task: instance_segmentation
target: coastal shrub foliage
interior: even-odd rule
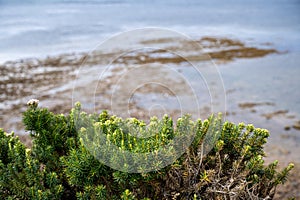
[[[78,102],[69,115],[53,114],[44,108],[40,108],[35,104],[29,104],[28,110],[24,112],[23,121],[26,129],[30,134],[33,144],[30,149],[26,148],[13,133],[9,134],[0,129],[0,199],[121,199],[125,200],[146,199],[272,199],[277,186],[285,182],[293,164],[289,165],[281,171],[277,171],[278,160],[264,166],[264,155],[263,146],[267,141],[269,134],[267,130],[241,123],[237,125],[229,122],[222,123],[220,131],[215,133],[218,137],[214,146],[208,153],[204,154],[204,139],[210,127],[216,120],[220,122],[220,117],[194,121],[188,116],[184,116],[175,122],[169,117],[165,116],[160,120],[154,117],[150,121],[148,130],[144,128],[147,124],[136,119],[123,119],[109,115],[105,110],[98,115],[94,114],[89,115],[81,111],[80,105]],[[161,145],[169,143],[173,138],[185,134],[187,130],[195,133],[191,145],[187,146],[185,153],[168,166],[148,172],[132,173],[111,168],[98,160],[93,152],[83,144],[87,141],[94,141],[94,149],[101,149],[101,143],[91,134],[87,134],[99,129],[106,136],[108,144],[113,144],[122,149],[132,152],[154,152]],[[125,130],[115,124],[134,124],[144,134],[153,136],[142,139],[129,134],[130,130]],[[126,161],[115,158],[112,154],[110,162],[117,163],[122,167],[126,167]],[[159,131],[154,128],[161,124]]]

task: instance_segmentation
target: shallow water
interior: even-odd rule
[[[55,54],[91,50],[104,40],[117,33],[135,28],[151,27],[162,27],[172,29],[197,38],[204,35],[215,36],[228,36],[240,39],[251,39],[255,42],[272,42],[278,50],[299,51],[300,31],[300,2],[296,0],[285,1],[277,0],[264,1],[252,0],[240,1],[236,0],[224,1],[220,0],[204,1],[191,0],[185,1],[174,0],[170,1],[140,1],[126,0],[122,1],[110,0],[54,0],[42,1],[32,0],[28,1],[18,0],[0,0],[0,62],[27,57],[42,57]]]
[[[300,131],[296,129],[286,129],[286,127],[292,127],[300,118],[300,95],[299,86],[300,68],[299,53],[289,53],[278,55],[272,55],[261,58],[243,60],[238,60],[234,62],[219,66],[224,81],[225,89],[232,92],[227,93],[227,109],[229,113],[226,118],[237,123],[241,121],[253,124],[257,127],[265,128],[269,130],[271,134],[267,149],[268,155],[274,155],[280,160],[285,160],[290,162],[295,161],[300,161],[300,156],[298,152],[300,152]],[[257,102],[262,104],[247,108],[241,108],[240,103]],[[267,113],[271,114],[269,118],[264,115]]]

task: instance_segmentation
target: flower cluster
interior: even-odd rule
[[[31,107],[36,108],[38,106],[39,102],[40,101],[36,99],[32,99],[28,101],[27,104],[30,108]]]

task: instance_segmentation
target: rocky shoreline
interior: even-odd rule
[[[71,101],[73,85],[69,83],[74,81],[77,75],[76,72],[78,69],[91,68],[91,66],[98,66],[105,63],[113,58],[121,52],[99,52],[95,51],[90,53],[78,53],[64,54],[43,59],[31,58],[14,61],[10,61],[0,64],[0,70],[2,77],[0,81],[0,86],[1,92],[0,97],[1,103],[0,110],[2,114],[0,120],[0,124],[7,130],[22,130],[20,123],[20,117],[15,118],[21,114],[24,110],[24,106],[28,99],[37,97],[43,102],[47,101],[47,106],[55,112],[60,112],[64,113],[72,107]],[[173,38],[166,38],[155,40],[149,40],[141,41],[141,44],[158,43],[161,45],[169,45],[167,49],[178,49],[187,52],[187,56],[184,58],[167,54],[166,50],[159,49],[143,52],[137,52],[133,54],[123,55],[122,58],[114,59],[112,71],[113,74],[106,78],[107,82],[111,82],[104,86],[104,90],[108,90],[112,82],[115,82],[110,80],[115,78],[116,71],[124,70],[124,66],[159,63],[178,65],[189,60],[203,62],[210,59],[216,62],[229,62],[239,58],[253,58],[262,57],[270,54],[279,53],[278,51],[269,47],[265,49],[249,46],[247,46],[240,41],[224,38],[217,38],[205,37],[195,41],[195,42],[201,45],[201,48],[195,50],[195,46]],[[62,95],[67,93],[70,95]]]

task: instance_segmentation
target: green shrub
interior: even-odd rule
[[[189,116],[183,116],[174,123],[170,117],[165,116],[160,120],[154,117],[150,121],[149,125],[136,119],[123,119],[109,115],[105,110],[99,115],[94,114],[88,115],[80,110],[80,104],[76,104],[68,116],[54,114],[43,108],[39,108],[35,105],[29,105],[28,109],[24,114],[23,122],[33,141],[32,149],[27,149],[14,134],[7,134],[0,128],[0,195],[1,199],[122,199],[126,200],[137,199],[228,199],[232,198],[245,199],[271,199],[275,193],[276,186],[285,182],[289,172],[293,167],[292,163],[280,172],[276,170],[278,160],[265,167],[263,159],[264,155],[263,146],[267,141],[269,134],[267,130],[256,128],[252,125],[246,125],[242,123],[236,125],[229,122],[221,123],[221,117],[211,117],[206,120],[192,121]],[[162,165],[162,160],[154,159],[145,164],[141,163],[145,155],[153,155],[160,150],[162,146],[171,143],[174,138],[180,138],[181,144],[192,144],[184,147],[186,152],[179,157],[175,157],[176,149],[165,149],[164,153],[172,163],[168,165]],[[130,157],[115,156],[113,151],[102,148],[105,142],[106,146],[117,146],[121,152],[141,153],[140,158],[134,156]],[[211,150],[207,145],[207,138],[215,143]],[[106,157],[105,164],[99,161],[99,152],[101,158]],[[141,173],[129,173],[133,168]],[[144,137],[138,137],[132,133],[144,135]],[[150,171],[149,167],[158,166]],[[105,135],[105,140],[98,135]]]

